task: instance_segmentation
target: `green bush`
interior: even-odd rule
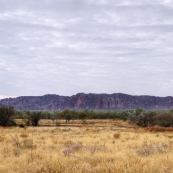
[[[16,115],[15,114],[15,111],[13,106],[1,106],[0,109],[0,126],[5,126],[3,127],[8,126],[16,125],[14,121],[12,120],[12,116]]]
[[[42,113],[41,112],[33,111],[35,112],[31,112],[30,117],[31,125],[34,126],[38,126],[39,120],[41,119]]]

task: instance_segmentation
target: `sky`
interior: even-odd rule
[[[109,94],[116,93],[124,93],[134,95],[173,96],[173,0],[70,0],[23,0],[0,0],[0,99],[8,97],[27,96],[36,96],[48,94],[55,94],[67,96],[75,95],[77,93],[105,93]]]

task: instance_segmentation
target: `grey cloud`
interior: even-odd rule
[[[165,0],[166,1],[156,0],[151,1],[125,0],[121,1],[105,0],[92,1],[88,0],[81,1],[77,0],[70,0],[66,1],[58,0],[46,1],[48,0],[36,1],[31,0],[22,2],[18,0],[14,1],[6,0],[0,0],[0,78],[1,82],[0,91],[0,95],[42,95],[48,93],[54,93],[62,95],[71,95],[80,92],[112,93],[115,92],[122,92],[130,94],[146,94],[162,96],[173,95],[172,89],[173,85],[172,76],[172,60],[173,44],[172,40],[173,34],[173,6],[171,1]]]

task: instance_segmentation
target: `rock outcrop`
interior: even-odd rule
[[[85,110],[83,109],[92,110],[122,110],[131,109],[142,108],[147,110],[166,109],[173,109],[173,97],[169,96],[170,97],[165,97],[143,96],[133,96],[125,94],[120,93],[114,94],[90,94],[78,93],[78,94],[71,96],[63,96],[48,94],[50,95],[38,96],[25,96],[14,98],[9,98],[0,100],[0,105],[11,105],[15,107],[15,109],[20,110],[62,110],[66,109]]]

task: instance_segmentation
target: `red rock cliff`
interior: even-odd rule
[[[133,109],[140,108],[138,107],[145,109],[173,109],[173,97],[165,97],[143,96],[133,96],[125,94],[118,93],[116,94],[90,94],[78,93],[78,94],[69,97],[69,96],[50,95],[38,96],[26,96],[14,98],[4,99],[0,100],[0,105],[12,105],[18,110],[59,110],[70,109],[81,110],[85,109],[90,110],[116,110]]]

